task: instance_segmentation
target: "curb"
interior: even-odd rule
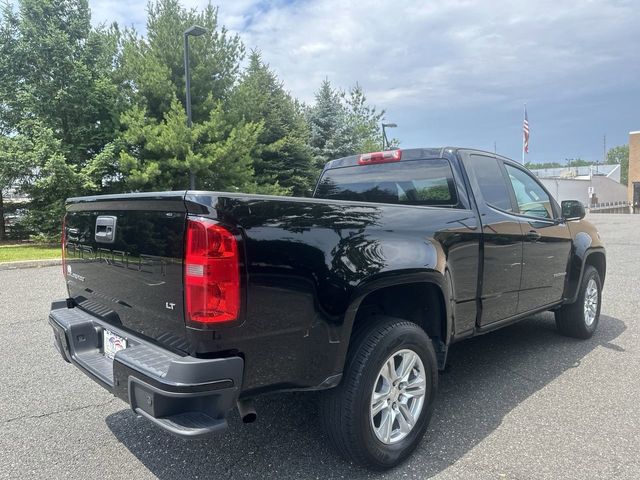
[[[39,260],[17,261],[8,262],[0,263],[0,271],[13,270],[20,269],[33,268],[37,268],[62,265],[62,259],[47,259],[45,260]]]

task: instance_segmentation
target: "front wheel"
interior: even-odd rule
[[[380,470],[395,466],[407,458],[418,445],[426,430],[432,413],[437,386],[437,362],[431,340],[419,326],[413,323],[389,317],[377,317],[369,327],[359,330],[351,345],[341,385],[324,393],[321,405],[324,426],[332,442],[345,457],[367,467]]]
[[[599,320],[601,304],[601,296],[602,284],[598,272],[594,267],[589,265],[585,269],[578,296],[576,302],[564,306],[555,312],[556,325],[559,331],[565,335],[577,338],[586,339],[591,337],[594,333],[597,327]]]

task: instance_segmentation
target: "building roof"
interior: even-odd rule
[[[603,176],[608,177],[620,183],[620,166],[603,164],[604,165],[597,165],[578,167],[546,168],[547,169],[530,169],[534,174],[540,178],[555,178],[578,179],[588,179],[592,176]]]

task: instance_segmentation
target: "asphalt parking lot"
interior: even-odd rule
[[[53,347],[51,332],[46,320],[50,301],[66,296],[60,266],[0,272],[0,478],[309,478],[315,478],[562,479],[640,478],[640,353],[639,349],[640,215],[591,215],[607,245],[608,266],[599,331],[590,341],[563,338],[556,333],[552,314],[544,313],[505,329],[455,345],[452,350],[448,369],[440,377],[439,399],[431,426],[417,453],[401,467],[382,475],[362,470],[336,457],[317,423],[316,397],[302,394],[274,395],[257,400],[258,423],[244,426],[234,415],[227,433],[205,440],[186,442],[165,434],[129,411],[126,404],[114,398],[73,367],[63,362]]]

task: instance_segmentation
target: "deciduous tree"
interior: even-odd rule
[[[628,183],[629,155],[629,145],[622,145],[610,149],[607,153],[607,157],[606,164],[619,164],[621,172],[620,178],[622,184],[627,185]]]
[[[2,42],[0,49],[0,91],[2,98],[0,109],[0,132],[9,138],[2,144],[5,158],[17,151],[28,153],[23,147],[27,145],[39,155],[29,157],[33,162],[28,173],[29,181],[25,183],[33,200],[29,213],[31,223],[43,231],[55,232],[59,230],[61,195],[75,195],[84,193],[85,182],[81,180],[83,168],[112,140],[119,125],[119,90],[112,77],[118,36],[118,29],[92,28],[89,8],[86,0],[20,0],[17,10],[11,3],[3,7],[0,31]]]

